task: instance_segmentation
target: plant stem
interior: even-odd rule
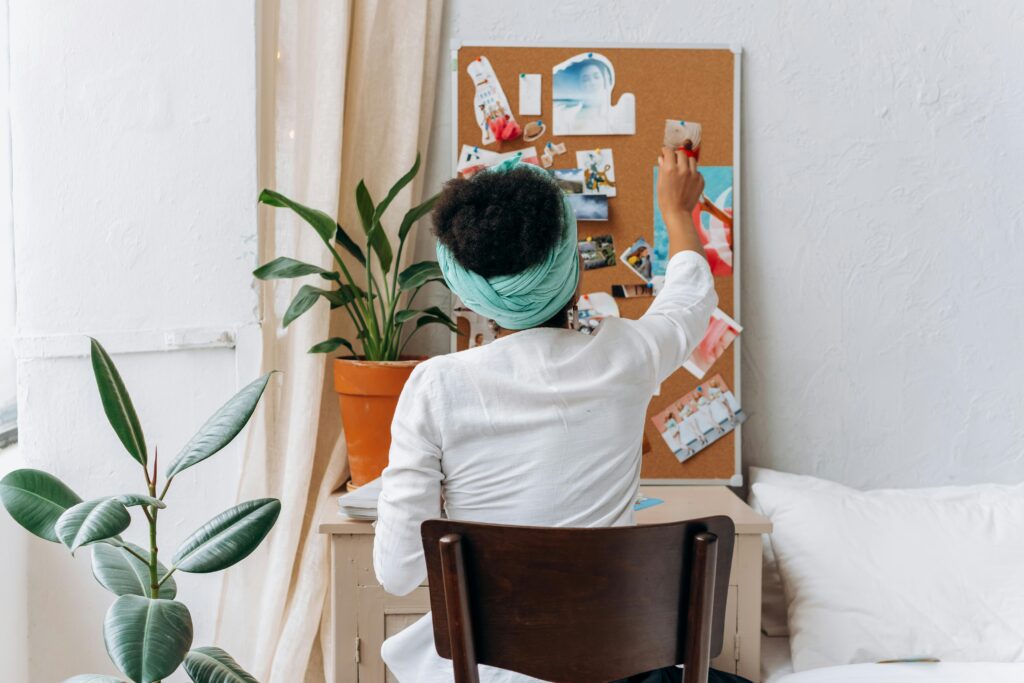
[[[159,579],[158,588],[162,586],[167,579],[176,571],[177,567],[172,566],[170,570],[165,574],[163,578]]]
[[[122,545],[121,548],[138,559],[142,562],[147,565],[149,564],[149,559],[144,557],[141,555],[135,552],[130,548],[126,545]]]
[[[154,506],[151,511],[151,515],[149,519],[150,556],[149,563],[151,598],[156,600],[159,596],[158,566],[157,527],[157,521],[158,509]],[[156,497],[156,489],[158,472],[157,467],[158,457],[155,450],[154,455],[153,474],[152,478],[147,477],[150,497]]]

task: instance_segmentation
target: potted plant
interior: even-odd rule
[[[158,683],[182,666],[194,683],[256,683],[229,654],[216,647],[191,648],[194,629],[188,608],[178,600],[174,572],[206,573],[223,570],[247,557],[269,533],[279,515],[280,501],[270,498],[248,501],[223,512],[202,526],[179,545],[168,568],[158,557],[158,515],[169,506],[163,501],[177,474],[209,458],[231,442],[249,420],[269,380],[270,373],[252,382],[216,411],[183,448],[165,472],[161,488],[155,447],[151,465],[142,429],[127,390],[113,362],[98,341],[92,339],[91,360],[104,411],[117,436],[131,456],[142,468],[147,492],[107,496],[85,501],[55,476],[35,469],[16,469],[0,480],[0,501],[17,522],[32,533],[48,541],[65,544],[72,554],[81,546],[91,545],[94,578],[117,597],[106,614],[102,629],[107,653],[125,678],[136,683]],[[139,507],[149,525],[148,549],[123,540],[119,535],[130,526],[132,507]],[[87,674],[69,678],[63,683],[125,683],[121,677]]]
[[[399,271],[402,253],[412,226],[432,210],[437,194],[406,212],[398,230],[398,245],[394,250],[382,224],[383,216],[398,193],[414,179],[421,165],[418,154],[413,167],[394,184],[379,204],[375,204],[362,179],[355,190],[355,199],[363,230],[363,248],[328,214],[305,206],[277,192],[265,189],[259,196],[260,203],[292,210],[314,229],[332,256],[334,267],[330,270],[282,256],[256,269],[253,274],[261,281],[317,275],[325,281],[324,287],[302,285],[282,318],[285,328],[322,298],[329,302],[331,309],[343,309],[356,328],[356,340],[333,337],[310,347],[310,353],[331,353],[343,347],[349,356],[334,359],[334,382],[339,398],[352,479],[350,490],[378,478],[386,465],[391,438],[390,428],[399,394],[418,360],[403,357],[403,349],[416,332],[428,324],[443,324],[456,333],[457,329],[450,317],[438,307],[412,308],[419,290],[429,282],[444,282],[437,261],[421,261]],[[335,246],[339,246],[353,258],[356,266],[349,268]],[[404,307],[399,306],[404,295],[409,295]]]

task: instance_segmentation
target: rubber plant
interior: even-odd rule
[[[357,354],[352,340],[339,337],[327,339],[308,349],[313,353],[333,353],[344,346],[352,357],[370,361],[398,361],[409,339],[421,328],[430,324],[441,324],[456,332],[456,324],[437,305],[419,309],[413,307],[414,300],[422,287],[429,282],[444,282],[437,261],[421,261],[399,270],[406,239],[415,223],[430,212],[437,199],[435,195],[407,211],[399,225],[397,249],[393,248],[382,222],[385,213],[395,198],[416,176],[421,165],[418,153],[412,168],[395,183],[379,203],[375,204],[364,182],[360,180],[355,191],[355,199],[363,231],[364,250],[335,219],[324,212],[305,206],[273,190],[264,189],[258,200],[267,205],[291,209],[314,229],[332,256],[333,268],[329,269],[281,256],[256,269],[253,274],[260,280],[284,279],[316,275],[326,281],[326,288],[303,284],[292,300],[283,318],[283,327],[289,325],[321,299],[328,301],[332,310],[343,308],[354,325],[361,352]],[[350,269],[336,247],[340,247],[352,257],[361,270]],[[407,293],[409,297],[405,307],[400,309],[401,298]],[[414,323],[412,330],[404,335],[406,323]]]
[[[110,658],[124,677],[90,674],[71,677],[66,683],[157,683],[182,667],[194,683],[256,683],[225,651],[215,647],[192,647],[193,627],[189,610],[178,598],[174,572],[206,573],[223,570],[247,557],[265,538],[279,517],[280,501],[270,498],[248,501],[224,511],[199,528],[179,545],[168,566],[158,558],[158,519],[168,507],[164,500],[176,476],[210,457],[230,443],[250,419],[271,375],[267,374],[249,384],[214,413],[182,449],[160,480],[156,447],[150,460],[144,433],[123,380],[107,352],[95,338],[91,343],[91,361],[104,412],[124,448],[142,469],[146,492],[111,495],[85,501],[54,475],[35,469],[16,469],[0,480],[0,501],[15,520],[33,534],[51,542],[64,544],[72,553],[84,546],[91,546],[93,577],[116,597],[103,622],[104,641]],[[123,540],[120,535],[131,525],[131,508],[139,508],[148,525],[148,549]]]

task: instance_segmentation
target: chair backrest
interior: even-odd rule
[[[508,526],[428,519],[421,529],[427,564],[435,643],[440,656],[454,660],[457,682],[476,680],[476,664],[487,664],[547,680],[566,681],[608,681],[675,664],[686,663],[686,681],[706,680],[708,663],[722,648],[726,599],[735,532],[731,519],[721,516],[667,524],[590,529]]]

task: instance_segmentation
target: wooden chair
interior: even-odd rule
[[[685,664],[684,683],[706,683],[709,661],[721,651],[728,584],[736,528],[729,518],[721,516],[667,524],[593,529],[508,526],[428,519],[420,528],[426,556],[436,650],[440,656],[453,660],[456,683],[478,682],[477,664],[491,665],[550,681],[579,682],[611,681],[667,666]]]

